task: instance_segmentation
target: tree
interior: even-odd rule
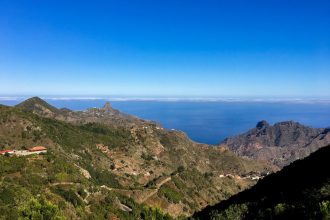
[[[65,218],[61,215],[57,206],[48,201],[44,199],[38,200],[35,198],[31,198],[28,202],[22,205],[19,209],[19,216],[20,214],[19,220],[65,220]]]
[[[323,219],[324,220],[330,220],[330,202],[328,201],[323,201],[318,205],[320,205],[320,209]]]
[[[221,212],[213,211],[211,214],[211,219],[214,220],[239,220],[244,219],[244,217],[248,211],[248,208],[246,204],[236,204],[229,206],[227,209]]]

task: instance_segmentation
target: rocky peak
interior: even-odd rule
[[[113,109],[110,103],[111,102],[106,102],[102,109],[105,110],[112,110]]]
[[[266,161],[272,163],[278,167],[282,167],[297,159],[304,158],[317,149],[330,143],[330,138],[326,137],[328,130],[309,127],[293,121],[289,121],[279,122],[271,126],[264,120],[257,123],[256,128],[254,128],[245,133],[232,137],[228,138],[219,144],[225,145],[239,156],[245,156],[262,161]]]
[[[330,127],[326,127],[328,128],[325,128],[323,132],[322,133],[322,134],[326,134],[330,133]]]
[[[264,120],[263,120],[259,122],[258,122],[256,126],[257,129],[260,130],[270,126],[268,122]]]
[[[112,113],[116,111],[112,108],[112,107],[110,103],[111,102],[106,102],[105,104],[100,110],[105,113]]]

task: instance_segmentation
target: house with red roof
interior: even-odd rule
[[[43,146],[36,146],[29,149],[30,152],[41,151],[45,151],[48,149]]]
[[[15,153],[14,152],[13,150],[1,150],[0,153],[0,155],[5,155],[6,153],[11,154]]]
[[[30,147],[29,152],[33,152],[37,154],[42,153],[46,153],[47,152],[47,148],[43,146],[36,146],[31,148]]]

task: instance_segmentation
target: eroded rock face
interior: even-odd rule
[[[263,120],[259,122],[258,122],[256,126],[256,128],[260,130],[263,129],[264,129],[270,126],[268,122],[264,120]]]
[[[221,143],[220,146],[225,146],[240,156],[245,156],[262,161],[265,161],[273,164],[279,167],[282,167],[287,165],[295,160],[303,158],[307,156],[319,148],[330,143],[330,129],[318,129],[305,126],[293,121],[278,122],[271,127],[267,121],[261,121],[257,123],[256,127],[243,134],[234,137],[228,138]]]
[[[110,102],[106,102],[103,108],[102,109],[102,110],[109,111],[113,110],[113,108],[111,106]]]

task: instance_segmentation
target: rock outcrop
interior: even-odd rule
[[[287,165],[294,161],[305,157],[321,147],[330,143],[330,129],[320,129],[308,127],[292,121],[288,121],[277,123],[272,126],[266,121],[261,121],[257,123],[256,127],[243,134],[225,139],[220,145],[228,148],[239,156],[244,156],[262,161],[268,162],[281,168],[282,167]]]

